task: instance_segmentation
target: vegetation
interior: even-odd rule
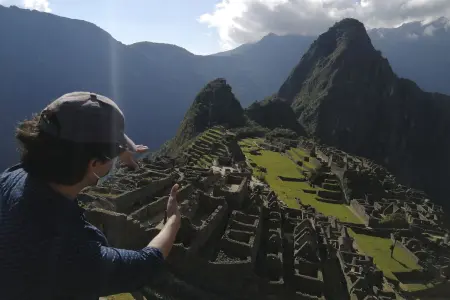
[[[305,150],[297,148],[293,148],[287,151],[292,155],[292,157],[295,159],[299,159],[297,160],[302,161],[303,165],[308,169],[315,169],[316,167],[313,163],[305,161],[305,157],[307,157],[309,156]]]
[[[89,193],[89,194],[94,195],[100,197],[112,199],[117,197],[121,195],[119,194],[107,193],[103,193],[98,191],[92,190],[94,191],[90,190]]]
[[[202,133],[198,136],[189,142],[188,146],[185,146],[185,151],[192,155],[196,155],[197,158],[194,158],[191,162],[198,166],[203,168],[207,168],[211,167],[214,161],[221,155],[226,154],[226,150],[224,145],[220,143],[224,139],[223,134],[224,127],[216,126]],[[219,147],[212,152],[208,150],[206,153],[202,151],[202,149],[197,148],[199,143],[200,142],[206,144],[208,149],[213,148],[213,143],[219,143]]]
[[[257,166],[253,168],[255,177],[264,175],[266,181],[277,194],[282,201],[292,208],[300,208],[296,198],[300,199],[302,204],[314,206],[320,212],[326,215],[331,215],[336,216],[340,221],[355,223],[361,223],[361,220],[355,216],[347,206],[340,204],[333,204],[321,202],[316,200],[316,194],[306,193],[305,190],[313,190],[314,192],[322,188],[313,188],[306,182],[294,182],[282,181],[277,177],[281,175],[287,177],[301,178],[304,177],[300,172],[301,168],[297,165],[285,155],[275,152],[260,150],[260,155],[253,155],[249,152],[252,146],[254,147],[257,141],[253,139],[248,139],[240,142],[241,147],[247,158]],[[267,173],[263,174],[258,167],[266,167]]]
[[[105,298],[108,300],[133,300],[135,299],[131,294],[127,293],[125,294],[112,295]]]
[[[290,129],[284,128],[276,128],[268,133],[266,136],[267,139],[280,138],[280,137],[283,138],[294,139],[298,138],[298,134],[294,131]]]
[[[449,157],[450,144],[447,139],[441,139],[442,136],[450,136],[450,98],[446,95],[423,92],[415,82],[397,76],[387,60],[374,48],[363,24],[355,19],[344,19],[324,33],[314,42],[279,90],[278,96],[287,100],[291,105],[298,120],[308,134],[315,137],[323,143],[363,157],[369,157],[376,162],[386,166],[403,181],[417,184],[425,189],[435,201],[445,204],[450,190],[447,180],[450,174],[450,155]],[[414,128],[410,129],[397,121],[406,117],[414,122]],[[436,130],[430,130],[430,120],[435,120],[435,125]],[[390,143],[406,145],[403,147],[389,147]],[[364,98],[364,106],[360,100]]]
[[[389,215],[383,217],[380,223],[386,225],[390,224],[389,225],[389,227],[394,228],[396,227],[403,228],[407,227],[408,223],[406,219],[406,218],[405,214],[397,213]]]
[[[354,238],[360,251],[365,254],[374,258],[374,262],[377,266],[384,274],[388,278],[395,280],[398,280],[392,272],[407,272],[421,269],[421,267],[415,263],[415,261],[410,258],[409,254],[404,251],[403,248],[395,247],[392,259],[389,251],[392,244],[392,240],[388,238],[383,238],[361,234],[357,234],[351,230],[349,230],[349,234]]]
[[[266,176],[265,174],[261,173],[260,173],[255,177],[262,182],[267,183]]]
[[[300,134],[304,134],[304,130],[298,122],[296,117],[289,103],[283,99],[275,95],[273,95],[260,102],[254,102],[246,111],[247,116],[252,120],[262,126],[270,129],[281,128],[289,129],[294,132]]]
[[[260,126],[261,125],[249,123],[248,126],[238,128],[234,130],[234,134],[235,133],[237,138],[239,139],[248,138],[252,138],[263,137],[268,131],[267,129]]]
[[[219,78],[208,83],[200,92],[196,97],[193,103],[187,112],[176,135],[167,148],[169,153],[178,153],[183,150],[190,141],[199,134],[214,126],[222,125],[228,128],[240,127],[246,125],[246,119],[244,115],[244,111],[239,102],[233,94],[231,86],[227,84],[226,80]]]

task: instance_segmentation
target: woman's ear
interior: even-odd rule
[[[88,173],[91,173],[94,168],[95,170],[95,168],[97,164],[97,160],[93,159],[91,159],[90,161],[89,159],[88,166]]]
[[[88,164],[88,169],[90,170],[94,169],[99,166],[101,162],[97,159],[91,159]]]

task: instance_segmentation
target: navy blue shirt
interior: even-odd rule
[[[138,251],[125,250],[109,247],[106,238],[101,231],[86,221],[82,210],[75,201],[65,198],[43,182],[29,175],[18,165],[5,171],[0,177],[0,296],[1,300],[18,299],[94,299],[103,296],[125,292],[133,292],[151,282],[163,268],[163,257],[158,249],[148,247]]]

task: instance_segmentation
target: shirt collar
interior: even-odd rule
[[[84,213],[84,209],[79,206],[77,199],[70,199],[64,196],[56,191],[47,183],[37,178],[28,175],[25,185],[25,198],[33,199],[39,194],[39,201],[35,201],[36,203],[47,211],[53,211],[57,214],[65,218],[70,217],[74,217],[78,218]],[[28,198],[26,195],[26,193],[32,193]]]

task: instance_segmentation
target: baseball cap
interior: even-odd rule
[[[73,92],[62,96],[47,106],[40,114],[39,129],[44,132],[55,137],[73,142],[82,143],[106,143],[115,144],[124,149],[132,151],[136,151],[136,144],[124,133],[125,123],[125,119],[123,113],[114,101],[104,96],[98,94],[87,92]]]

